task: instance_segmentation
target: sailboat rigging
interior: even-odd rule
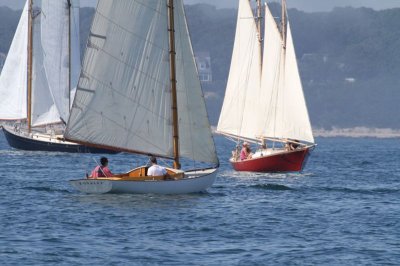
[[[280,27],[276,22],[267,4],[265,5],[264,28],[264,39],[261,38],[261,1],[257,0],[257,19],[243,19],[250,17],[254,17],[249,0],[239,0],[239,6],[235,40],[229,77],[224,101],[216,132],[237,140],[237,145],[241,141],[259,144],[257,151],[249,157],[239,157],[240,150],[234,151],[230,160],[234,169],[238,171],[273,172],[299,171],[303,169],[306,159],[315,145],[298,69],[291,31],[290,24],[287,19],[286,1],[282,0],[282,17]]]

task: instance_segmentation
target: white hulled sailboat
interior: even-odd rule
[[[142,166],[125,173],[106,178],[72,180],[71,184],[82,192],[93,193],[119,192],[124,193],[161,193],[166,194],[187,193],[203,191],[212,185],[215,180],[218,162],[200,83],[195,63],[184,11],[183,0],[142,0],[138,1],[124,0],[100,0],[96,9],[87,45],[81,74],[66,131],[66,136],[69,140],[87,145],[138,154],[148,154],[174,160],[174,166],[166,170],[175,180],[165,180],[161,177],[147,176],[147,168]],[[180,157],[196,162],[207,163],[213,167],[187,171],[180,170]]]
[[[239,147],[233,153],[230,161],[234,169],[238,171],[273,172],[300,171],[304,166],[307,157],[315,145],[297,64],[290,25],[287,21],[286,1],[282,0],[282,24],[278,26],[267,5],[265,5],[265,32],[263,41],[261,37],[261,1],[257,0],[258,6],[258,15],[255,20],[249,0],[239,0],[239,6],[235,40],[229,76],[223,105],[218,125],[217,132],[226,136],[237,142],[237,146],[242,141],[258,144],[259,148],[251,157],[241,159],[239,155],[240,151]]]

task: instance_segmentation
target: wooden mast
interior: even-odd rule
[[[262,36],[261,31],[262,31],[261,27],[262,13],[261,15],[262,9],[261,11],[262,7],[261,0],[257,0],[257,24],[258,34],[259,44],[260,62],[260,71],[262,68],[262,51],[263,53],[262,46]]]
[[[173,130],[173,143],[174,159],[174,163],[173,167],[176,169],[180,169],[179,154],[179,138],[178,115],[177,105],[176,70],[176,62],[175,39],[174,16],[174,0],[168,0],[168,14],[169,30],[168,28],[169,34],[169,45],[170,49],[169,53],[170,63],[170,79],[171,83],[172,103],[172,108]]]
[[[29,0],[28,17],[28,45],[27,50],[28,48],[28,63],[27,70],[28,74],[27,87],[27,115],[28,133],[32,132],[31,131],[32,118],[31,120],[32,112],[32,75],[33,55],[32,51],[33,43],[33,0]]]
[[[71,8],[73,8],[72,5],[71,0],[68,0],[68,59],[69,63],[68,78],[68,100],[69,98],[68,105],[68,109],[70,112],[71,102],[71,61]]]
[[[286,14],[286,0],[282,0],[282,26],[281,33],[282,31],[283,48],[286,49],[286,36],[287,21]]]

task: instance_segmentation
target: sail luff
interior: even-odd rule
[[[28,60],[27,59],[28,64],[27,66],[28,70],[27,71],[28,75],[27,82],[28,82],[27,87],[27,120],[28,130],[29,134],[31,132],[32,120],[32,82],[33,60],[33,8],[33,0],[29,0],[28,22]]]
[[[172,110],[173,132],[173,139],[174,161],[174,165],[173,165],[175,169],[180,169],[179,154],[179,133],[178,116],[177,95],[177,91],[176,82],[177,84],[176,75],[176,61],[175,38],[175,33],[174,10],[174,0],[168,0],[168,9],[169,39],[170,71],[171,92],[172,96]]]

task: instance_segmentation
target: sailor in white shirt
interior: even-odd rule
[[[152,165],[148,170],[147,173],[148,176],[162,176],[167,177],[168,175],[168,174],[165,168],[161,166],[157,165],[157,160],[153,155],[150,159],[150,161]]]

